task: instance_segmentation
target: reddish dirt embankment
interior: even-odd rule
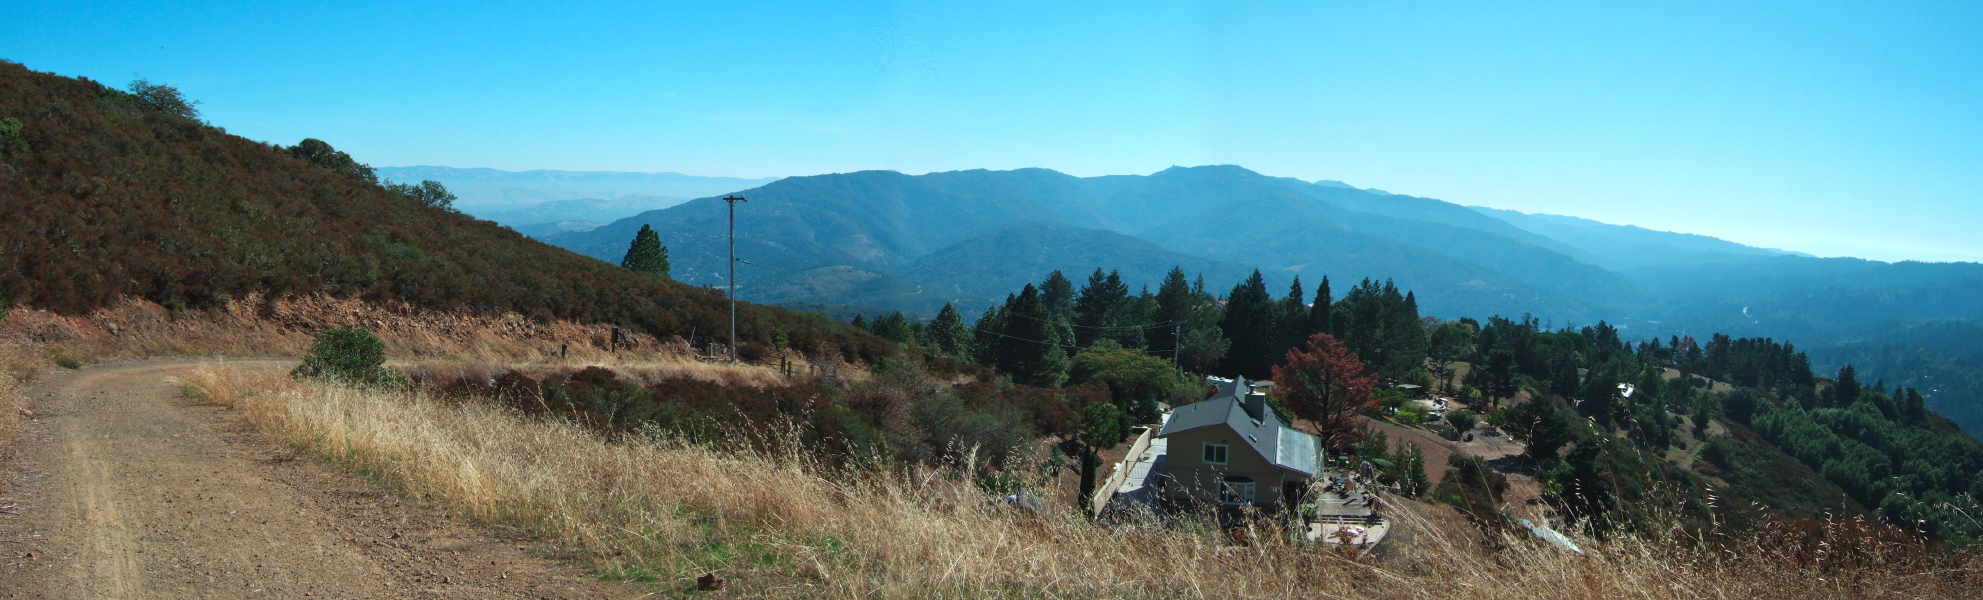
[[[176,379],[193,370],[193,361],[157,361],[104,365],[61,374],[27,390],[36,416],[26,448],[5,473],[15,485],[0,487],[0,560],[0,598],[305,598],[621,598],[640,595],[622,587],[585,578],[512,542],[495,539],[436,510],[396,498],[376,486],[265,442],[234,412],[181,398]]]

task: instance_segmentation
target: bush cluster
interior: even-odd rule
[[[294,377],[326,380],[355,385],[376,386],[401,386],[406,384],[406,378],[385,367],[384,344],[366,329],[340,328],[318,333],[311,349],[297,368],[291,372]]]

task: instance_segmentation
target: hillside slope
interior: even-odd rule
[[[1228,287],[1246,278],[1252,267],[1239,263],[1209,260],[1170,251],[1146,240],[1113,232],[1037,222],[1027,222],[1004,227],[928,253],[900,269],[900,278],[925,284],[934,293],[975,296],[995,300],[1029,283],[1042,281],[1057,269],[1072,280],[1081,281],[1095,269],[1118,270],[1133,294],[1145,285],[1153,291],[1172,268],[1180,268],[1192,276],[1203,276],[1211,287]],[[972,315],[983,311],[988,305],[960,303],[959,308]]]
[[[1746,258],[1793,255],[1785,251],[1754,247],[1706,236],[1650,230],[1634,226],[1613,225],[1581,218],[1544,214],[1529,214],[1516,211],[1481,207],[1467,208],[1538,236],[1547,238],[1570,248],[1568,252],[1585,261],[1611,269],[1621,270],[1650,266],[1682,266],[1731,261]]]
[[[534,317],[631,325],[664,337],[698,328],[711,332],[728,317],[721,295],[609,265],[525,238],[508,228],[410,200],[359,177],[329,172],[278,148],[227,134],[201,122],[156,110],[138,98],[91,81],[33,72],[18,64],[0,62],[0,117],[23,121],[26,149],[0,158],[0,214],[10,226],[0,229],[0,299],[71,314],[90,311],[130,295],[175,308],[211,306],[252,293],[315,294],[403,301],[425,309],[512,312]],[[744,340],[769,345],[774,329],[783,329],[803,349],[830,342],[861,355],[877,341],[835,324],[817,324],[788,312],[752,307],[741,323]]]

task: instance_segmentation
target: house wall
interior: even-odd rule
[[[1262,506],[1279,504],[1285,472],[1257,453],[1244,437],[1227,426],[1221,425],[1181,432],[1168,436],[1167,472],[1169,477],[1164,493],[1174,499],[1190,498],[1204,502],[1217,502],[1220,484],[1224,477],[1236,475],[1251,477],[1255,483],[1255,504]],[[1228,448],[1228,465],[1212,465],[1203,461],[1203,446],[1207,443],[1225,444]]]

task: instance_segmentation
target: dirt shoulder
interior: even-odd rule
[[[58,374],[28,389],[35,417],[26,447],[3,474],[14,481],[0,501],[0,519],[0,598],[246,598],[250,597],[427,598],[623,598],[641,595],[629,588],[593,580],[527,549],[532,544],[499,539],[419,502],[402,499],[370,483],[265,441],[235,411],[198,404],[179,395],[177,381],[198,363],[178,360],[114,363]]]

